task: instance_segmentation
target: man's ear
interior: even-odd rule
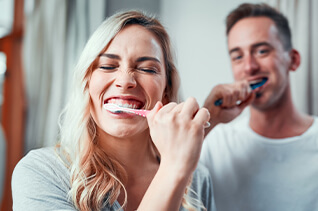
[[[289,70],[294,71],[299,67],[301,61],[301,57],[299,52],[295,49],[292,49],[289,54],[291,59],[291,61],[290,65]]]

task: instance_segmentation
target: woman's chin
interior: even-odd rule
[[[110,128],[105,128],[104,132],[111,136],[115,138],[120,138],[120,139],[124,138],[128,138],[133,137],[144,132],[148,129],[148,125],[138,124],[140,125],[125,125],[119,126],[121,125],[116,125],[116,127]]]

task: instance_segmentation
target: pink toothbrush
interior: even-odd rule
[[[146,117],[146,115],[151,111],[149,110],[144,110],[128,108],[119,106],[115,104],[107,103],[109,104],[104,104],[103,108],[113,113],[121,113],[125,112],[127,113],[131,113],[142,116],[142,117]],[[208,122],[206,122],[204,126],[206,128],[210,127],[210,123]]]

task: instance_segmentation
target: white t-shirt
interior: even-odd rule
[[[318,117],[316,117],[312,126],[302,135],[290,138],[278,139],[270,139],[259,135],[252,130],[248,124],[248,116],[232,124],[223,124],[218,126],[211,131],[204,142],[200,160],[208,168],[213,180],[213,187],[216,206],[217,210],[224,211],[235,211],[237,210],[248,211],[313,211],[318,210]]]

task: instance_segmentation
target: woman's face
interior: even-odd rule
[[[104,103],[112,103],[121,106],[139,109],[152,109],[157,101],[162,101],[166,85],[165,66],[161,46],[154,35],[150,31],[139,25],[128,25],[117,34],[108,47],[97,59],[89,84],[89,91],[92,102],[91,114],[98,127],[99,134],[106,132],[103,134],[121,138],[134,136],[144,132],[148,133],[148,124],[144,117],[126,113],[111,113],[103,108]]]

